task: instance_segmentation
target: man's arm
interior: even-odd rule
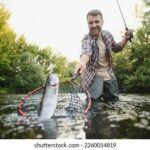
[[[86,68],[86,64],[88,63],[89,59],[89,55],[85,54],[83,54],[80,58],[80,62],[76,65],[75,69],[75,73],[77,73],[79,70],[81,75],[82,74]]]
[[[133,38],[133,35],[132,30],[127,30],[125,33],[125,35],[123,39],[119,42],[119,44],[121,47],[121,49],[123,49],[129,40],[129,39]]]
[[[123,50],[125,46],[129,40],[129,39],[133,38],[133,34],[131,30],[127,30],[129,31],[125,31],[125,35],[123,39],[118,43],[116,43],[112,35],[112,42],[113,40],[112,45],[112,51],[114,52],[118,52],[122,50],[122,48]]]
[[[124,48],[128,41],[128,39],[129,38],[125,37],[118,43],[120,46],[122,51],[123,47]]]
[[[82,41],[81,49],[82,49],[80,57],[80,61],[76,66],[74,72],[75,73],[77,73],[79,70],[80,74],[84,74],[82,73],[84,72],[86,68],[86,64],[89,62],[91,54],[92,54],[92,48],[91,47],[93,42],[89,37],[89,35],[85,35]]]

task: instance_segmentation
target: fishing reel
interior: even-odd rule
[[[130,42],[132,42],[133,34],[133,29],[131,29],[125,28],[126,32],[125,33],[125,37],[127,37],[128,38]]]

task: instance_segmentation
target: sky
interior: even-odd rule
[[[27,42],[35,44],[42,48],[47,47],[51,47],[55,53],[59,52],[63,55],[67,57],[69,61],[75,60],[79,60],[81,49],[81,41],[84,35],[88,33],[88,28],[87,24],[86,17],[88,11],[94,9],[98,9],[102,11],[104,19],[103,29],[109,31],[113,34],[116,41],[119,41],[123,35],[121,35],[121,31],[124,31],[124,24],[120,14],[116,0],[0,0],[0,2],[4,3],[7,9],[11,12],[11,16],[9,22],[10,26],[14,29],[18,36],[22,34],[26,37]],[[141,5],[141,0],[118,0],[124,16],[128,28],[135,29],[138,27],[139,23],[136,17],[135,12],[135,4]]]

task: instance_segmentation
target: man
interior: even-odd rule
[[[90,91],[92,99],[97,100],[102,98],[105,100],[118,100],[119,96],[117,81],[115,76],[112,70],[112,52],[118,52],[122,50],[125,46],[128,41],[131,37],[132,36],[132,32],[130,31],[126,31],[124,36],[122,40],[118,43],[115,42],[113,37],[110,32],[102,30],[103,22],[103,18],[102,13],[98,10],[90,10],[87,15],[87,19],[89,30],[89,34],[85,35],[82,41],[82,51],[80,59],[80,62],[76,65],[75,72],[81,71],[79,73],[83,74],[83,78],[82,85]]]

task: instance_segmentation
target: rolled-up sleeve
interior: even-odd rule
[[[119,43],[116,43],[113,36],[111,34],[112,46],[112,51],[114,52],[118,52],[122,50],[122,49]]]
[[[85,36],[82,41],[81,48],[81,55],[80,56],[82,56],[84,54],[86,54],[90,57],[92,53],[92,41],[89,37]]]

